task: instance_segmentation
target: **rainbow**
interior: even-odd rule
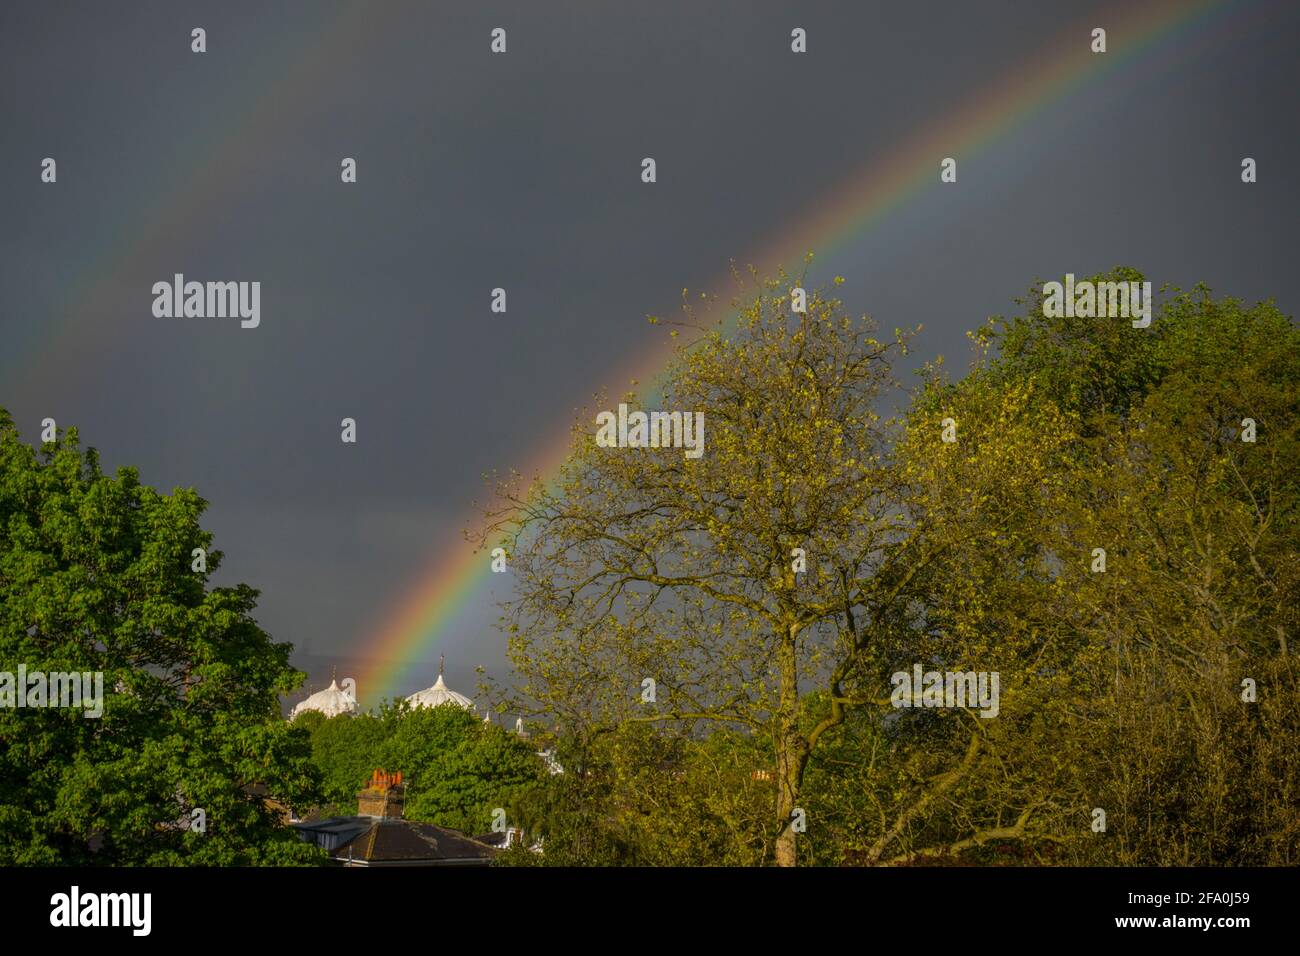
[[[8,391],[17,392],[37,371],[53,379],[58,373],[54,363],[90,361],[112,347],[113,324],[101,321],[96,306],[101,288],[116,276],[166,261],[177,236],[221,211],[226,200],[247,190],[243,157],[251,144],[309,105],[320,84],[360,41],[376,32],[376,23],[365,3],[339,4],[295,41],[288,57],[271,45],[275,38],[254,29],[235,37],[228,34],[208,36],[210,51],[218,44],[241,44],[241,72],[227,87],[223,102],[206,106],[213,117],[200,136],[187,143],[156,197],[125,202],[133,218],[105,230],[102,249],[78,269],[70,283],[63,312],[36,326],[33,338],[0,351],[0,368]],[[188,51],[189,26],[179,32],[174,41]]]
[[[1023,64],[926,126],[882,158],[875,159],[825,195],[824,200],[800,220],[782,227],[777,238],[747,261],[767,275],[779,265],[799,264],[809,248],[828,254],[882,222],[893,211],[928,188],[939,188],[939,164],[942,157],[970,158],[1021,127],[1050,104],[1058,102],[1086,83],[1115,73],[1155,46],[1183,33],[1206,28],[1224,0],[1159,0],[1146,4],[1124,3],[1107,15],[1093,15],[1087,23],[1078,23]],[[451,555],[433,561],[366,636],[360,656],[372,663],[357,678],[359,690],[368,701],[396,694],[409,666],[424,661],[428,651],[445,637],[463,609],[486,593],[491,574],[487,557],[464,544]],[[604,384],[612,394],[621,394],[632,381],[656,391],[661,386],[663,369],[674,350],[671,339],[649,357],[618,371]],[[571,449],[569,421],[532,456],[522,475],[552,482]],[[1093,26],[1107,28],[1108,53],[1092,54],[1089,43]],[[1189,44],[1172,52],[1186,56]]]
[[[287,59],[264,38],[261,46],[246,52],[244,68],[202,136],[191,142],[158,196],[123,203],[131,217],[106,230],[103,249],[74,275],[62,313],[36,326],[32,334],[0,352],[0,367],[7,392],[17,392],[37,374],[56,379],[69,363],[91,360],[111,345],[112,324],[100,321],[95,305],[103,285],[127,270],[163,259],[175,236],[189,224],[203,220],[245,189],[241,158],[248,143],[310,104],[314,89],[351,51],[384,32],[384,21],[369,4],[336,3],[313,29],[303,33]],[[1112,11],[1075,24],[1025,62],[827,192],[824,200],[801,218],[784,226],[770,244],[747,259],[765,274],[778,265],[798,263],[809,248],[827,254],[878,225],[902,204],[938,183],[938,161],[946,155],[963,160],[986,149],[1083,84],[1114,74],[1160,43],[1171,47],[1166,55],[1184,57],[1194,50],[1183,34],[1202,30],[1202,44],[1216,37],[1207,28],[1228,0],[1156,0],[1143,4],[1125,0]],[[356,678],[363,697],[373,701],[397,692],[409,666],[424,661],[468,605],[483,598],[490,575],[486,558],[465,544],[420,570],[382,619],[365,629],[357,655],[371,663]],[[670,339],[657,352],[610,375],[604,385],[611,393],[622,393],[629,382],[641,382],[645,398],[660,386],[660,373],[674,350]],[[521,473],[552,480],[569,452],[568,423],[533,453]],[[1087,45],[1092,26],[1107,28],[1109,53],[1094,56]]]

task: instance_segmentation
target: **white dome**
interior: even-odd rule
[[[329,687],[310,696],[292,709],[290,716],[291,720],[307,711],[317,711],[329,718],[342,714],[355,715],[358,711],[357,701],[348,693],[338,687],[336,681],[332,680]]]
[[[441,672],[436,682],[433,686],[409,696],[406,700],[414,707],[435,707],[447,703],[453,703],[466,709],[473,710],[474,704],[470,699],[446,687]]]

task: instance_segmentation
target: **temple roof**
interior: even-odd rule
[[[453,703],[466,709],[474,709],[474,704],[470,699],[461,694],[451,690],[445,685],[443,675],[440,673],[435,684],[431,687],[411,695],[406,699],[414,707],[434,707],[449,703]]]
[[[452,703],[469,710],[475,709],[472,701],[463,695],[451,690],[445,685],[443,674],[445,663],[445,657],[440,656],[439,674],[437,680],[433,686],[413,694],[406,698],[412,707],[435,707],[448,703]]]
[[[329,687],[310,696],[291,709],[290,720],[307,711],[317,711],[329,718],[343,714],[355,715],[359,708],[356,700],[346,691],[340,688],[333,679]]]

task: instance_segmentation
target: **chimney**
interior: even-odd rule
[[[381,769],[376,769],[366,786],[358,795],[358,815],[395,819],[403,819],[405,789],[401,772],[390,774]]]

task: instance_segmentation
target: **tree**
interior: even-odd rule
[[[395,721],[394,731],[381,749],[382,766],[409,768],[411,783],[407,796],[406,811],[408,818],[436,823],[473,834],[486,832],[492,824],[495,810],[508,808],[515,793],[539,780],[545,771],[542,763],[526,740],[496,724],[486,724],[471,712],[451,703],[437,707],[390,713],[389,719]]]
[[[535,837],[544,841],[543,855],[508,855],[503,865],[592,866],[754,866],[770,858],[770,823],[774,788],[772,772],[756,772],[754,767],[772,766],[771,746],[748,734],[719,729],[700,740],[670,733],[641,722],[619,726],[585,741],[567,737],[554,743],[566,772],[549,776],[514,796],[509,818],[521,824],[531,840]]]
[[[314,760],[325,779],[326,809],[342,816],[356,813],[356,795],[376,768],[402,772],[407,785],[404,812],[406,819],[433,823],[474,834],[485,832],[491,826],[494,810],[512,808],[516,794],[536,784],[544,773],[543,765],[527,741],[498,726],[485,724],[471,712],[453,704],[430,708],[411,708],[404,700],[384,704],[377,713],[309,720]]]
[[[1079,460],[1087,465],[1087,489],[1061,517],[1071,541],[1107,545],[1112,557],[1105,575],[1072,574],[1077,613],[1100,646],[1091,677],[1098,707],[1091,709],[1103,737],[1090,760],[1096,805],[1109,808],[1111,841],[1105,852],[1114,861],[1170,865],[1293,864],[1300,855],[1300,760],[1291,742],[1300,728],[1300,678],[1291,644],[1297,621],[1300,545],[1300,332],[1270,302],[1246,305],[1199,288],[1170,298],[1149,346],[1155,375],[1123,413],[1099,413]],[[1108,755],[1104,771],[1095,755]]]
[[[924,536],[948,539],[947,557],[921,576],[919,592],[930,659],[946,660],[972,649],[1002,670],[1003,704],[998,720],[973,724],[964,753],[950,711],[892,725],[854,727],[858,755],[871,745],[873,774],[839,773],[841,787],[818,781],[845,825],[855,784],[872,797],[868,810],[891,816],[901,790],[906,810],[881,832],[868,824],[858,839],[867,863],[973,853],[986,844],[1016,842],[1030,859],[1101,863],[1286,863],[1300,849],[1295,798],[1300,767],[1284,741],[1294,736],[1300,689],[1287,640],[1295,625],[1297,534],[1297,377],[1300,373],[1300,335],[1269,302],[1248,308],[1200,289],[1168,298],[1150,329],[1136,330],[1111,318],[1056,320],[1043,317],[1040,292],[1030,291],[1024,316],[993,322],[974,337],[989,350],[957,384],[935,377],[915,403],[898,460],[930,488]],[[910,439],[931,432],[941,414],[960,423],[959,454],[943,460]],[[1125,268],[1092,281],[1143,279]],[[1243,700],[1247,678],[1261,689],[1257,701]],[[1256,442],[1245,441],[1247,418],[1260,426]],[[1106,813],[1106,830],[1093,832],[1096,810]],[[909,786],[881,786],[901,773]]]
[[[318,776],[309,761],[307,736],[280,719],[279,696],[297,688],[304,676],[288,665],[290,645],[273,642],[252,618],[257,592],[245,585],[211,588],[207,582],[223,557],[198,522],[207,504],[191,489],[176,489],[169,497],[141,484],[131,467],[103,475],[95,450],[81,451],[74,428],[36,451],[21,442],[11,418],[0,410],[0,665],[5,671],[101,673],[103,716],[88,720],[84,707],[0,708],[0,861],[24,864],[277,864],[317,862],[321,855],[285,825],[275,804],[299,807],[318,798]],[[194,548],[206,549],[206,570],[192,571]]]
[[[1145,330],[1113,317],[1050,319],[1035,288],[1020,315],[975,330],[976,361],[957,382],[932,365],[900,423],[883,421],[876,409],[892,386],[889,362],[908,347],[905,334],[884,345],[821,294],[810,295],[806,314],[791,311],[790,280],[782,274],[738,306],[740,325],[729,338],[716,330],[679,349],[663,392],[663,409],[705,411],[709,444],[698,461],[673,448],[602,448],[589,417],[575,421],[571,455],[555,485],[500,481],[482,538],[510,550],[518,589],[503,618],[520,684],[507,705],[550,715],[582,759],[546,802],[554,830],[576,834],[579,819],[601,837],[560,843],[601,858],[680,860],[690,851],[658,835],[677,827],[716,860],[747,845],[771,845],[776,863],[795,863],[795,815],[809,823],[802,845],[816,862],[908,863],[946,859],[1095,863],[1286,863],[1300,855],[1300,765],[1293,747],[1300,693],[1292,649],[1297,604],[1300,336],[1275,306],[1173,292]],[[722,750],[776,776],[771,817],[722,845],[688,827],[723,805],[690,769],[716,737]],[[1002,688],[996,719],[970,707],[896,709],[890,677],[919,663],[927,670],[998,673]],[[1118,269],[1091,281],[1144,281],[1133,269]],[[723,785],[733,802],[745,791],[740,773]],[[746,819],[734,802],[725,819]]]
[[[357,812],[357,795],[376,769],[396,771],[406,769],[399,766],[390,767],[381,762],[379,752],[390,731],[389,727],[370,713],[351,716],[346,714],[328,718],[316,712],[308,711],[295,718],[294,724],[303,727],[311,737],[312,761],[321,773],[324,798],[320,810],[331,815],[351,815]]]
[[[803,313],[792,311],[791,280],[784,275],[759,283],[756,295],[739,306],[739,329],[731,338],[714,329],[678,351],[663,393],[662,407],[683,412],[704,411],[708,446],[700,459],[687,458],[681,448],[601,448],[588,421],[575,422],[573,450],[557,487],[502,481],[484,539],[502,533],[520,590],[508,610],[511,654],[525,702],[577,729],[644,721],[687,731],[700,722],[746,729],[772,739],[776,779],[770,842],[779,865],[796,864],[794,823],[807,761],[826,732],[843,720],[846,709],[880,697],[878,689],[857,687],[862,664],[873,643],[905,616],[909,583],[931,556],[919,553],[898,518],[899,483],[889,460],[891,429],[875,405],[892,385],[891,360],[906,350],[907,335],[877,341],[870,322],[842,315],[839,302],[812,292]],[[801,689],[814,683],[826,688],[831,708],[814,727],[800,724]],[[644,680],[655,681],[656,699],[642,703]]]

